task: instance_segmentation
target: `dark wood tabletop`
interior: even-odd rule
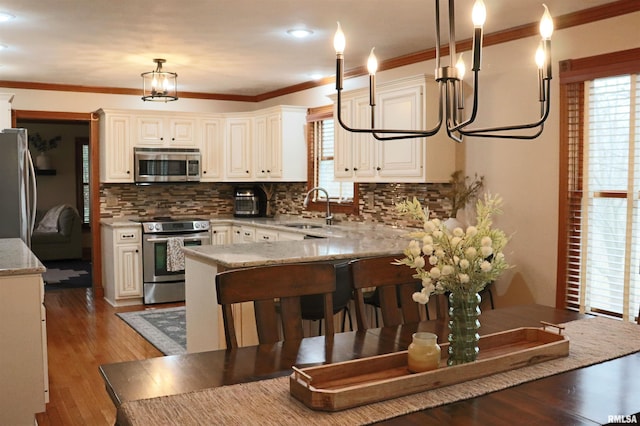
[[[417,331],[429,331],[439,335],[438,342],[446,341],[448,333],[446,318],[395,327],[388,327],[336,334],[332,342],[325,342],[324,337],[313,337],[280,343],[157,358],[104,365],[100,369],[108,392],[116,407],[127,401],[171,395],[215,387],[290,375],[292,365],[302,367],[343,361],[405,350],[411,342],[411,335]],[[467,425],[558,424],[595,425],[632,417],[624,417],[634,415],[640,419],[640,380],[640,352],[624,357],[527,383],[479,397],[426,410],[389,420],[383,424],[462,424]],[[481,335],[520,327],[539,326],[541,320],[557,324],[586,317],[577,313],[538,305],[526,305],[484,311],[481,315]]]

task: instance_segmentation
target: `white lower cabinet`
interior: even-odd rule
[[[250,243],[256,241],[255,232],[255,227],[251,225],[232,225],[232,236],[231,241],[233,244],[244,243]]]
[[[45,411],[45,404],[49,401],[48,384],[46,325],[45,309],[43,303],[44,287],[41,274],[10,275],[0,277],[0,359],[0,425],[36,425],[35,414]]]
[[[211,238],[211,245],[218,245],[229,244],[231,241],[231,225],[211,225],[209,230]]]
[[[273,242],[279,240],[279,235],[278,231],[269,229],[259,228],[259,227],[255,229],[255,242]]]
[[[113,227],[102,225],[103,275],[103,286],[107,302],[114,306],[124,306],[138,304],[142,304],[143,289],[141,231],[140,227]]]

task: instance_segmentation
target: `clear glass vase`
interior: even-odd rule
[[[460,292],[462,293],[450,293],[449,298],[449,335],[448,339],[449,343],[447,365],[451,366],[476,361],[479,351],[478,345],[479,337],[478,330],[480,326],[479,320],[481,296],[476,292],[470,293]]]

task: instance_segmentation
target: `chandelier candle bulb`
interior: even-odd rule
[[[549,81],[552,77],[551,50],[551,37],[554,30],[554,24],[546,4],[543,4],[545,10],[541,19],[539,28],[542,39],[545,63],[546,67],[543,77]]]
[[[346,41],[345,36],[342,30],[339,22],[337,22],[337,28],[336,32],[334,36],[334,48],[336,52],[336,90],[341,91],[343,87],[343,78],[344,50],[346,45]]]
[[[412,335],[413,339],[408,348],[408,368],[412,373],[416,373],[438,369],[441,356],[441,349],[437,342],[437,335],[432,333],[424,332],[419,332]]]
[[[369,96],[370,101],[369,103],[372,107],[376,105],[375,100],[376,95],[375,90],[375,84],[376,86],[375,77],[377,70],[378,62],[374,52],[375,47],[371,49],[371,51],[367,63],[367,67],[369,74],[369,81],[370,85]],[[373,127],[373,121],[372,124]]]
[[[473,62],[472,71],[480,71],[481,56],[483,33],[483,28],[486,18],[486,8],[482,0],[477,0],[474,4],[472,11],[472,21],[474,25],[473,46]]]

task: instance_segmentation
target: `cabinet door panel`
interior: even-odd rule
[[[365,133],[355,133],[352,135],[354,144],[353,155],[354,175],[356,179],[372,177],[376,175],[376,152],[379,142],[369,134]],[[356,117],[355,123],[358,128],[371,128],[371,109],[368,97],[360,97],[355,99]]]
[[[210,119],[201,121],[201,137],[200,146],[202,162],[202,167],[201,182],[222,180],[222,161],[224,157],[224,141],[222,125],[221,119]]]
[[[353,139],[352,134],[343,129],[338,122],[337,115],[338,114],[334,113],[334,174],[335,178],[340,178],[344,179],[353,177]],[[352,125],[353,121],[353,100],[346,100],[341,103],[341,115],[345,124]]]
[[[266,117],[266,128],[267,142],[266,146],[267,150],[266,155],[266,170],[269,178],[281,178],[283,165],[282,164],[282,150],[283,146],[282,133],[282,118],[280,114],[272,114]]]
[[[270,156],[269,147],[269,136],[267,133],[267,120],[266,116],[259,116],[254,119],[253,127],[254,139],[253,153],[254,155],[254,176],[257,178],[266,178],[269,173]]]
[[[227,160],[226,175],[227,178],[241,179],[247,179],[251,178],[251,127],[252,118],[229,118],[226,122],[226,162]]]
[[[136,145],[144,145],[159,146],[163,144],[164,140],[163,136],[164,132],[163,119],[159,117],[138,117],[136,121],[137,129],[137,140],[135,141]]]
[[[101,153],[101,182],[119,182],[124,183],[133,182],[134,178],[133,167],[133,150],[131,140],[131,117],[128,115],[120,115],[116,114],[103,116],[100,118],[106,122],[101,124],[101,143],[100,147]]]
[[[137,297],[142,296],[142,288],[141,283],[142,279],[141,268],[141,254],[137,245],[120,245],[116,247],[117,257],[119,261],[119,266],[117,271],[116,294],[117,297]]]
[[[378,100],[380,115],[378,120],[382,128],[397,129],[406,129],[417,130],[422,128],[422,87],[412,87],[401,90],[396,90],[380,94]],[[423,177],[423,151],[424,139],[411,139],[379,142],[378,161],[379,177]]]
[[[196,124],[194,119],[184,118],[170,120],[171,138],[171,146],[195,146],[196,142],[195,133]]]

